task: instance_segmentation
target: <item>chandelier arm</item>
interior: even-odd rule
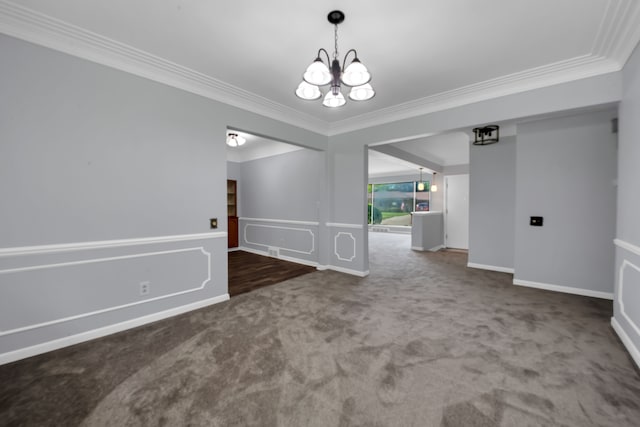
[[[331,62],[330,56],[327,51],[323,48],[320,48],[318,51],[317,58],[320,58],[321,60],[321,52],[324,52],[325,56],[326,54],[327,62],[327,66],[330,66]]]
[[[354,49],[350,49],[345,55],[343,60],[342,69],[344,71],[346,67],[345,67],[347,59],[349,55],[349,53],[353,52],[354,54],[354,59],[357,59],[357,51]]]

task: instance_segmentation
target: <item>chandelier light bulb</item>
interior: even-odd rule
[[[300,98],[306,100],[314,100],[318,99],[322,97],[322,93],[318,87],[310,84],[303,80],[299,85],[295,93]]]
[[[326,85],[331,81],[332,77],[329,69],[325,63],[318,57],[307,69],[303,75],[303,79],[308,83],[312,85],[319,86]]]
[[[361,63],[357,57],[345,69],[341,79],[344,84],[350,86],[359,86],[363,85],[367,83],[371,80],[371,76],[366,67]]]
[[[326,94],[326,95],[323,102],[323,105],[330,108],[334,108],[342,106],[346,103],[346,101],[342,93],[338,92],[335,96],[331,91]]]
[[[370,99],[375,95],[375,92],[369,83],[360,86],[356,86],[352,88],[349,94],[349,99],[356,101],[362,101]]]

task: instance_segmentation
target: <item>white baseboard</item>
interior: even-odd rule
[[[360,277],[365,277],[369,275],[371,271],[367,270],[365,271],[361,271],[330,265],[318,265],[317,268],[319,270],[331,270],[339,272],[357,276]]]
[[[638,367],[640,367],[640,350],[636,347],[634,343],[616,319],[613,316],[611,319],[611,324],[613,328],[616,332]]]
[[[514,274],[514,269],[512,268],[503,267],[497,266],[487,265],[469,262],[466,267],[473,268],[487,270],[506,273]]]
[[[73,335],[0,354],[0,365],[5,364],[33,356],[62,348],[130,329],[191,311],[211,305],[229,300],[229,294],[224,294],[219,296],[166,310],[118,323]]]
[[[411,246],[411,249],[417,251],[425,251],[427,250],[423,247],[413,246]]]
[[[310,266],[317,267],[318,263],[314,261],[306,260],[298,258],[287,256],[279,254],[277,258],[282,260]],[[264,256],[270,256],[268,252],[256,249],[242,246],[237,250],[239,250]]]
[[[435,252],[436,252],[442,249],[445,249],[445,246],[443,245],[439,245],[432,248],[428,249],[428,251]]]
[[[534,288],[553,291],[578,295],[613,300],[614,298],[613,293],[589,290],[585,289],[563,286],[543,283],[514,279],[513,284],[515,285]]]

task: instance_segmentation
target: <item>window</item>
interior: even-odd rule
[[[411,182],[403,182],[372,184],[368,185],[368,224],[401,225],[407,226],[411,225],[411,212],[416,211],[429,211],[429,198],[430,182],[424,181],[424,190],[418,190],[418,182],[414,181]]]

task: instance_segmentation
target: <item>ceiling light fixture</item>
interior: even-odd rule
[[[226,140],[227,145],[231,147],[238,147],[243,145],[246,141],[246,139],[236,133],[229,133]]]
[[[436,172],[434,172],[433,175],[433,182],[434,182],[430,187],[430,192],[437,192],[438,189],[436,184],[435,183],[435,178]]]
[[[367,69],[359,60],[355,49],[351,49],[345,54],[341,68],[338,58],[338,25],[344,21],[345,17],[343,11],[335,10],[328,14],[327,20],[334,25],[334,37],[335,43],[334,47],[333,60],[331,60],[327,51],[323,48],[319,50],[316,58],[303,75],[303,80],[299,85],[295,92],[298,97],[305,100],[317,100],[323,96],[319,86],[330,84],[330,89],[324,97],[323,105],[332,108],[343,106],[346,102],[345,98],[341,91],[341,83],[350,87],[349,98],[355,101],[362,101],[370,99],[375,95],[375,91],[369,83],[371,76]],[[354,58],[345,69],[347,59],[353,51]],[[326,54],[326,64],[321,57],[321,53]]]
[[[421,166],[420,171],[420,179],[417,185],[417,190],[420,191],[424,191],[425,187],[425,185],[422,179],[422,172],[423,168]]]
[[[499,125],[488,125],[487,126],[475,128],[473,130],[475,138],[473,144],[474,145],[487,145],[495,143],[499,141]]]

